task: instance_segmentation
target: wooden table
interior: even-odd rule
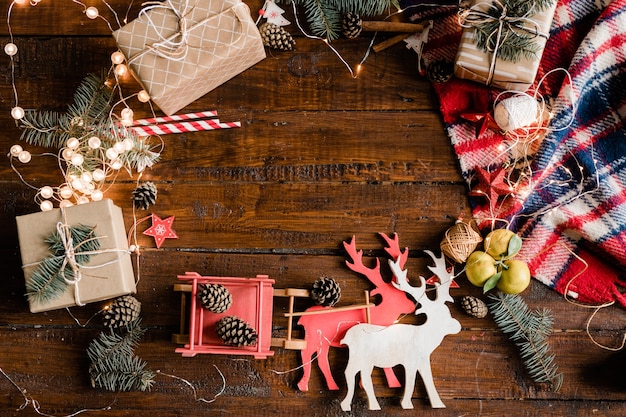
[[[137,298],[143,303],[142,321],[148,330],[136,352],[151,368],[186,379],[196,387],[198,396],[210,399],[223,387],[215,366],[223,373],[226,383],[223,394],[209,404],[194,401],[192,389],[179,380],[157,374],[151,392],[113,393],[90,388],[86,347],[103,328],[97,314],[103,303],[70,309],[77,322],[65,309],[31,315],[26,301],[14,216],[37,211],[33,190],[23,184],[5,159],[0,168],[1,251],[4,268],[0,302],[0,366],[13,381],[39,403],[42,414],[67,415],[82,409],[112,406],[110,411],[82,415],[133,416],[237,415],[326,416],[343,415],[338,404],[346,393],[343,373],[348,351],[340,349],[331,351],[331,365],[342,389],[329,392],[315,365],[308,393],[294,387],[301,375],[298,351],[275,348],[274,355],[260,361],[246,356],[198,355],[190,359],[177,354],[170,337],[178,331],[180,298],[173,290],[177,275],[190,271],[204,275],[246,277],[264,274],[275,280],[275,288],[308,288],[320,276],[332,276],[342,287],[341,305],[361,303],[363,290],[370,288],[363,278],[346,268],[342,242],[354,236],[369,258],[385,256],[377,232],[399,233],[401,245],[410,247],[409,275],[415,284],[419,274],[427,274],[424,249],[437,250],[443,233],[459,215],[470,215],[465,186],[429,83],[417,73],[416,54],[400,45],[370,55],[356,80],[325,43],[299,36],[293,52],[269,51],[267,59],[188,106],[189,111],[217,109],[222,120],[241,120],[242,128],[165,136],[161,160],[141,177],[158,185],[158,203],[149,210],[160,216],[174,216],[178,239],[169,239],[157,250],[151,237],[138,235],[141,249]],[[529,381],[514,345],[487,319],[478,320],[464,314],[458,302],[464,294],[481,295],[463,278],[460,289],[451,290],[456,302],[450,309],[463,326],[460,334],[447,337],[431,357],[435,382],[447,409],[431,410],[420,380],[413,397],[414,411],[400,409],[401,390],[386,388],[381,373],[375,373],[375,389],[383,411],[368,411],[363,391],[357,391],[351,415],[492,416],[626,416],[625,354],[595,347],[584,328],[591,311],[571,304],[536,281],[523,295],[530,306],[551,308],[556,325],[550,340],[565,382],[557,394]],[[75,88],[85,75],[108,67],[115,45],[104,20],[87,20],[76,3],[44,0],[37,6],[15,6],[11,24],[19,47],[14,74],[22,107],[63,109],[70,101]],[[4,54],[0,62],[3,80],[0,89],[2,103],[0,145],[6,152],[21,136],[9,114],[13,101],[9,60]],[[623,309],[609,308],[600,311],[590,326],[590,334],[601,343],[619,346],[625,317]],[[60,172],[52,159],[34,158],[30,164],[18,167],[26,179],[36,186],[61,183]],[[37,416],[31,404],[18,411],[25,399],[15,386],[0,376],[0,414],[4,416]],[[132,224],[131,195],[137,179],[121,174],[106,195],[124,210],[127,227]],[[342,40],[332,43],[353,68],[364,56],[371,38],[366,33],[356,40]],[[275,298],[272,336],[285,336],[287,301]],[[129,77],[122,84],[129,93],[139,89]],[[126,11],[126,2],[110,1],[113,10]],[[148,107],[139,108],[135,117],[149,117]],[[263,2],[247,0],[253,11]],[[294,325],[293,336],[302,337],[301,329]],[[3,0],[1,10],[6,10],[10,2]],[[311,304],[304,299],[298,310]]]

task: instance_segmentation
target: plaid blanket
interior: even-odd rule
[[[528,262],[534,277],[559,292],[587,303],[602,303],[616,301],[626,306],[626,200],[626,134],[623,121],[626,116],[626,0],[559,0],[535,83],[530,89],[552,100],[552,115],[549,132],[528,151],[530,179],[526,190],[501,197],[495,207],[483,197],[469,197],[476,219],[504,219],[507,226],[519,233],[524,242],[519,256]],[[434,85],[448,133],[459,160],[462,173],[470,188],[474,185],[477,168],[491,171],[516,161],[510,138],[491,128],[478,137],[474,125],[461,117],[464,113],[489,111],[499,91],[477,83],[453,78],[448,82]],[[455,6],[422,7],[419,0],[406,0],[402,5],[413,20],[433,19],[434,25],[422,57],[425,64],[438,60],[454,61],[461,31]],[[565,71],[549,72],[556,68],[566,69],[570,76]]]

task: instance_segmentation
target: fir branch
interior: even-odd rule
[[[154,373],[146,369],[147,363],[135,355],[134,351],[145,331],[140,324],[140,318],[125,326],[125,331],[119,333],[112,329],[107,332],[101,332],[98,338],[93,340],[88,346],[87,353],[90,360],[89,372],[92,386],[113,391],[145,391],[150,389],[153,383]]]
[[[558,368],[555,362],[555,356],[551,351],[547,340],[552,328],[552,320],[551,313],[545,309],[531,312],[521,296],[502,293],[498,290],[497,294],[489,297],[488,307],[497,325],[518,347],[524,364],[530,376],[535,382],[548,383],[553,391],[558,391],[562,385],[563,375],[558,372]]]
[[[127,331],[122,334],[117,333],[114,329],[110,329],[109,332],[102,332],[98,338],[93,340],[88,347],[87,352],[90,361],[96,364],[116,357],[132,355],[135,348],[138,344],[145,331],[140,324],[140,318],[130,323],[126,328]]]
[[[49,245],[51,256],[43,259],[35,270],[26,281],[27,296],[29,300],[41,303],[45,303],[62,295],[68,285],[65,279],[72,280],[76,276],[70,264],[63,265],[66,254],[66,249],[58,230],[56,230],[43,241]],[[92,252],[100,249],[100,241],[94,232],[95,227],[83,225],[77,225],[69,228],[75,255],[75,261],[80,265],[88,263],[92,254],[83,252]]]
[[[63,262],[63,258],[57,257],[49,257],[44,259],[26,281],[26,295],[30,301],[43,304],[62,295],[66,289],[68,285],[60,273]],[[71,269],[69,274],[74,275]]]
[[[498,2],[494,2],[484,11],[485,15],[479,16],[476,22],[472,22],[472,18],[468,18],[468,23],[474,27],[474,37],[476,45],[479,49],[489,53],[496,53],[499,59],[510,62],[519,62],[522,58],[529,59],[536,59],[541,51],[541,47],[535,42],[536,35],[534,26],[525,19],[514,19],[516,18],[527,18],[532,20],[534,15],[542,12],[552,6],[556,0],[505,0]],[[507,17],[513,18],[512,20],[501,21],[501,17],[505,12]],[[485,18],[488,14],[492,18]],[[503,23],[502,29],[499,27]]]
[[[293,2],[304,7],[305,16],[311,30],[314,35],[328,39],[329,41],[337,39],[341,35],[342,14],[350,12],[363,16],[374,16],[379,15],[392,7],[399,8],[398,0],[280,0],[283,2],[289,3]]]
[[[19,127],[23,129],[21,139],[32,145],[61,148],[70,137],[81,137],[92,131],[94,125],[100,124],[109,119],[110,103],[112,96],[112,90],[104,83],[103,79],[90,73],[81,82],[74,95],[73,103],[69,105],[66,113],[47,111],[27,110],[24,117],[20,121]]]

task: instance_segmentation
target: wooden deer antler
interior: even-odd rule
[[[437,289],[437,299],[441,298],[442,302],[448,301],[453,303],[453,299],[449,293],[450,286],[454,278],[452,274],[448,270],[446,264],[445,257],[443,254],[439,257],[436,257],[433,252],[426,250],[424,252],[428,254],[434,261],[435,265],[434,267],[428,266],[428,269],[432,272],[438,277],[440,284]]]
[[[388,262],[391,269],[393,273],[396,278],[397,282],[393,282],[394,287],[410,295],[415,301],[419,303],[420,299],[424,296],[426,289],[426,283],[424,278],[420,275],[420,286],[418,287],[411,286],[408,280],[407,275],[407,270],[403,270],[400,264],[400,259],[394,261],[390,259]]]
[[[354,235],[349,243],[344,242],[344,247],[353,262],[345,261],[347,266],[353,271],[363,275],[377,287],[381,286],[385,284],[380,271],[380,262],[377,257],[375,265],[372,269],[367,267],[363,264],[363,250],[356,250],[356,239]]]
[[[394,237],[392,239],[387,235],[381,232],[380,235],[386,242],[388,246],[384,248],[387,253],[395,260],[398,259],[399,261],[400,268],[404,268],[406,262],[408,258],[409,252],[408,248],[405,248],[403,252],[399,246],[399,238],[397,233],[394,233]]]

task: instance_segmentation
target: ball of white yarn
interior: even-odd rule
[[[537,122],[540,116],[540,108],[536,99],[531,96],[525,95],[517,95],[502,100],[496,104],[494,111],[494,120],[501,129],[505,131],[513,131],[525,127]]]

